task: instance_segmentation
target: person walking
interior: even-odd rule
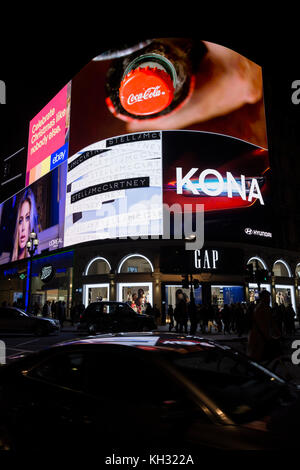
[[[169,305],[168,308],[169,325],[169,331],[173,331],[172,330],[174,327],[174,310],[172,305]]]
[[[70,311],[70,315],[71,325],[74,326],[74,324],[76,321],[77,311],[77,307],[74,302],[75,301],[72,301]]]
[[[225,304],[221,312],[222,319],[224,327],[224,329],[223,331],[225,336],[226,332],[229,334],[230,334],[230,314],[228,304]]]
[[[57,307],[56,312],[57,317],[55,317],[59,320],[61,328],[63,328],[63,326],[65,318],[64,319],[65,314],[63,302],[60,299],[57,303]]]
[[[187,334],[187,318],[188,316],[186,299],[184,296],[183,291],[179,288],[176,292],[176,305],[174,313],[176,321],[176,331],[182,333],[184,329]]]
[[[155,303],[153,309],[153,313],[155,320],[155,321],[158,325],[159,321],[160,320],[161,320],[160,322],[162,326],[163,322],[162,324],[161,314],[160,311],[156,304]]]
[[[253,312],[251,328],[248,336],[247,355],[253,360],[260,362],[273,359],[279,355],[280,355],[280,347],[279,340],[281,336],[278,328],[272,321],[272,310],[270,306],[270,293],[266,290],[260,291],[259,301]]]
[[[298,329],[300,326],[300,305],[298,305],[297,312],[298,325]]]
[[[291,304],[289,304],[286,308],[286,313],[288,329],[288,334],[291,335],[295,333],[295,313],[293,308]]]
[[[55,302],[56,301],[52,300],[51,307],[51,314],[52,318],[55,318],[56,308]]]
[[[274,323],[275,321],[282,335],[283,329],[283,320],[280,307],[279,306],[277,302],[276,301],[274,305],[272,308],[272,312]]]
[[[238,335],[238,337],[241,337],[243,335],[244,331],[244,323],[245,325],[244,316],[244,312],[242,308],[240,303],[237,303],[235,309],[235,314],[236,322],[235,320],[236,326],[236,331]]]
[[[189,307],[190,326],[190,334],[193,335],[196,333],[198,325],[198,314],[196,306],[195,301],[193,298],[189,303],[188,307]]]
[[[166,325],[166,315],[165,308],[163,308],[161,314],[161,325],[164,326]]]
[[[42,315],[45,317],[49,316],[48,315],[48,301],[45,301],[44,306],[43,304]]]
[[[65,301],[62,301],[61,306],[61,317],[60,324],[61,322],[61,327],[63,327],[63,325],[66,320],[66,305]]]
[[[206,304],[202,304],[199,312],[199,316],[200,328],[202,334],[206,333],[206,329],[208,324],[207,315],[207,308]]]

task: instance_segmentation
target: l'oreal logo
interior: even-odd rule
[[[183,191],[192,193],[193,195],[200,196],[206,195],[215,197],[218,196],[226,196],[231,199],[234,196],[238,196],[250,202],[254,199],[258,199],[261,205],[264,205],[264,201],[260,189],[258,178],[247,178],[243,174],[238,178],[233,176],[231,172],[226,172],[226,177],[223,177],[216,169],[206,169],[201,172],[198,179],[194,176],[197,171],[199,171],[199,168],[192,168],[187,174],[183,175],[183,168],[177,166],[176,171],[176,188],[177,194],[183,194]],[[263,177],[259,179],[263,182]]]
[[[57,239],[53,239],[49,241],[49,247],[56,248],[61,244],[62,244],[62,238],[55,238]]]

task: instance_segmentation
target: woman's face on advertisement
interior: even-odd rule
[[[28,201],[24,201],[21,207],[19,218],[18,222],[19,248],[23,250],[25,247],[29,237],[30,231],[30,205]]]

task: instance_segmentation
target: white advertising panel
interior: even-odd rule
[[[68,163],[65,229],[64,245],[67,246],[96,239],[101,239],[121,237],[136,237],[162,234],[162,153],[160,132],[150,132],[117,137],[101,141],[91,145],[69,158]]]

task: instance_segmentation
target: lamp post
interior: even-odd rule
[[[30,311],[31,305],[31,291],[32,271],[32,259],[35,252],[38,246],[39,242],[37,235],[34,231],[32,231],[26,244],[27,249],[30,256],[29,278],[28,301],[26,312]]]

